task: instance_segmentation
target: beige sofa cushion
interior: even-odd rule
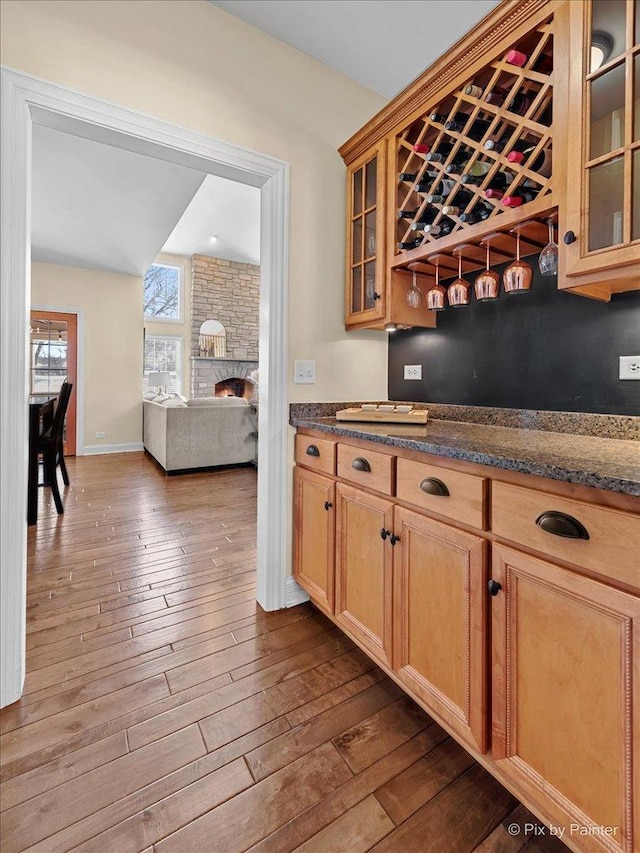
[[[201,407],[216,406],[220,407],[227,406],[246,406],[248,405],[247,401],[243,398],[232,396],[224,396],[222,397],[215,397],[193,398],[187,400],[187,405],[190,407]]]

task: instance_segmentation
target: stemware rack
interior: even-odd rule
[[[512,46],[527,58],[521,66],[509,63],[504,52],[409,125],[395,137],[395,151],[391,152],[389,168],[390,182],[395,188],[395,209],[389,209],[390,263],[392,269],[406,269],[436,253],[440,255],[441,275],[446,275],[446,258],[449,254],[450,269],[456,271],[457,259],[450,253],[462,244],[467,248],[463,269],[469,271],[483,267],[485,252],[481,242],[488,234],[492,235],[492,255],[495,263],[512,259],[515,237],[509,233],[514,226],[526,219],[528,227],[522,231],[522,254],[539,251],[547,242],[547,219],[556,210],[551,169],[536,172],[532,167],[543,153],[550,158],[553,146],[552,103],[553,22],[547,19]],[[505,207],[500,198],[487,198],[485,193],[500,171],[512,179],[504,193],[512,195],[524,190],[533,193],[533,199],[516,208]],[[415,229],[426,219],[436,226],[444,222],[452,228],[448,234],[438,236]],[[527,149],[525,161],[516,164],[508,159],[509,152]],[[482,211],[483,220],[471,224],[464,221],[467,215]],[[408,249],[399,249],[397,244],[416,241],[416,246]],[[443,124],[449,120],[457,121],[461,127],[447,129]],[[458,212],[448,213],[442,209],[455,202]],[[440,163],[428,155],[439,154],[439,150],[444,152]],[[497,94],[502,102],[500,107],[491,102]],[[490,149],[484,146],[488,139],[498,146]],[[414,176],[409,180],[399,178],[406,174]],[[442,197],[435,203],[428,196]],[[427,274],[432,265],[425,265]]]

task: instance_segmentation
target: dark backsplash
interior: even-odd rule
[[[561,411],[640,415],[640,382],[618,380],[618,356],[640,354],[640,291],[614,295],[608,304],[557,290],[556,280],[536,274],[529,295],[500,295],[498,302],[480,304],[472,297],[470,306],[439,312],[436,329],[398,332],[389,335],[389,368],[388,395],[390,400]],[[404,381],[404,364],[422,364],[422,381]],[[536,269],[537,256],[527,259]],[[477,273],[466,276],[472,284]],[[500,274],[505,266],[495,266]]]

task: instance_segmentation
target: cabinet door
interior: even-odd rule
[[[385,316],[386,304],[384,243],[386,143],[382,142],[348,168],[347,209],[347,254],[346,277],[345,322],[347,326],[379,321]]]
[[[335,482],[326,477],[297,467],[294,471],[294,549],[293,562],[295,579],[309,594],[311,598],[332,613],[334,604],[335,487]]]
[[[394,548],[394,666],[400,681],[430,707],[459,735],[484,753],[487,745],[487,700],[488,686],[486,666],[488,653],[486,583],[486,543],[480,538],[405,509],[396,508],[394,530],[401,540]]]
[[[390,501],[369,495],[357,489],[339,483],[336,488],[337,513],[336,518],[336,619],[373,657],[391,666],[392,570],[392,546],[390,536],[392,532],[393,505]]]
[[[580,286],[589,295],[607,300],[613,292],[640,288],[640,4],[632,0],[593,0],[588,3],[569,3],[571,49],[568,136],[568,173],[566,219],[561,216],[561,236],[572,231],[576,240],[566,245],[560,241],[563,264],[558,286],[569,288]]]
[[[505,547],[495,545],[492,576],[502,587],[492,600],[493,758],[528,794],[532,805],[538,805],[551,822],[566,828],[565,839],[578,850],[637,851],[633,843],[633,802],[638,803],[640,764],[640,599]],[[640,838],[636,808],[636,845]]]

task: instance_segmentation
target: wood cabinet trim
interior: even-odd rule
[[[517,32],[519,28],[532,26],[551,16],[564,0],[503,0],[499,5],[398,95],[363,127],[338,149],[346,164],[350,164],[381,138],[393,134],[411,120],[412,114],[420,110],[442,90],[450,89],[458,78],[462,79],[478,64],[485,65],[487,54],[495,51],[501,42]]]

